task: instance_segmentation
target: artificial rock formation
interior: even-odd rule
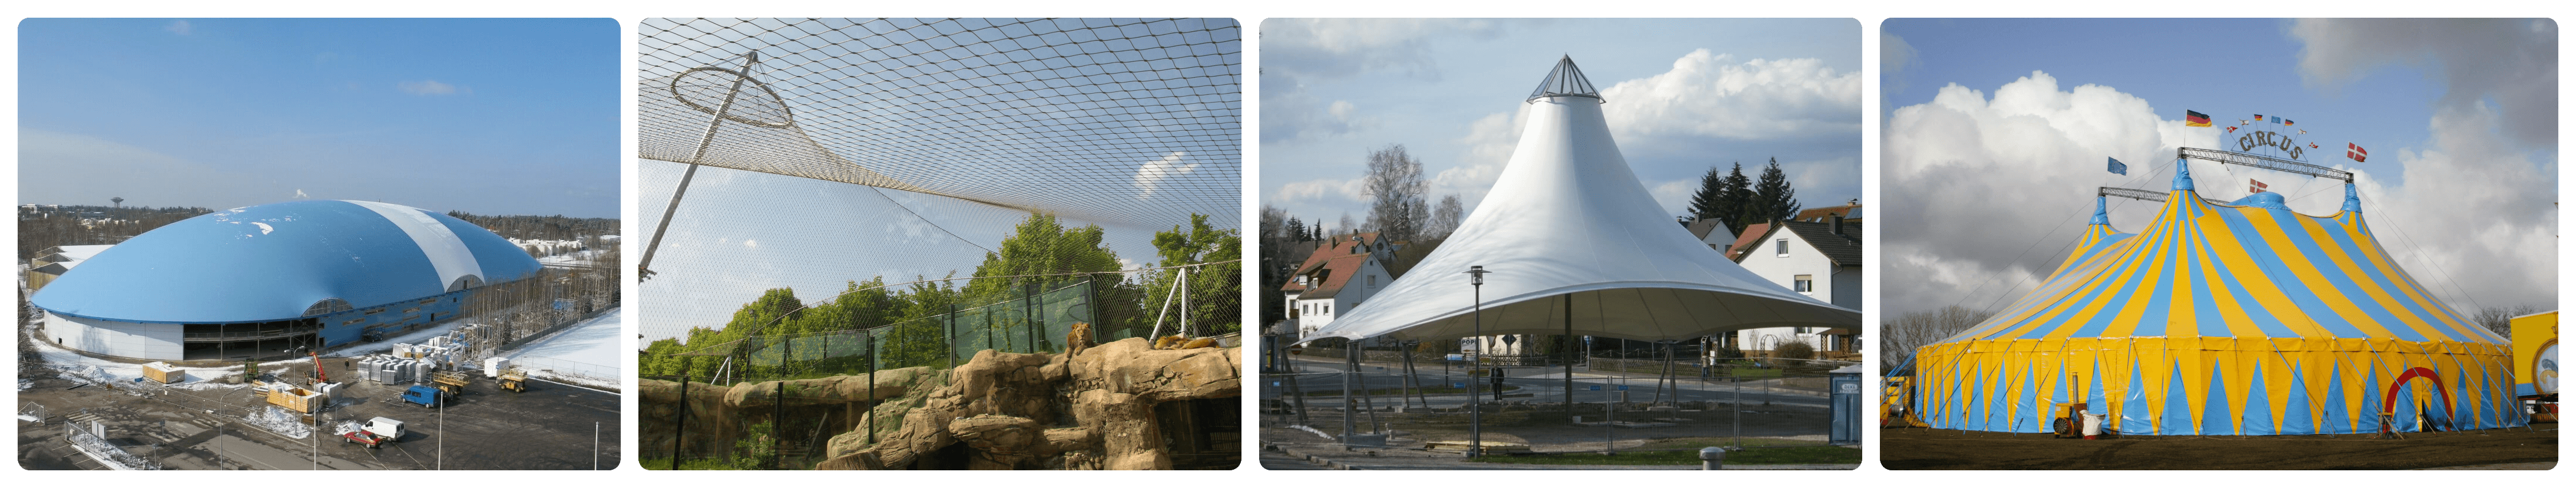
[[[900,429],[872,446],[836,440],[828,460],[817,466],[826,469],[892,469],[960,467],[953,460],[928,458],[962,443],[966,449],[965,469],[1055,468],[1060,469],[1168,469],[1173,467],[1154,406],[1164,402],[1241,396],[1239,348],[1152,351],[1146,339],[1134,338],[1093,347],[1074,355],[1018,354],[984,351],[952,372],[950,384],[929,393],[924,404],[906,413]]]

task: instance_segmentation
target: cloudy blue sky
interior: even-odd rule
[[[376,200],[441,211],[615,218],[619,211],[619,28],[611,19],[30,19],[19,24],[20,203],[108,205],[110,197],[124,197],[126,205],[232,207],[305,198]]]
[[[2292,119],[2291,136],[2320,145],[2302,160],[2354,171],[2372,230],[2409,273],[2461,310],[2517,305],[2556,309],[2557,25],[2550,20],[2004,19],[1889,19],[1882,31],[1883,199],[1883,310],[1898,314],[1950,305],[1991,309],[2027,291],[2064,256],[2100,185],[2162,190],[2169,186],[2176,147],[2214,148],[2243,134],[2183,126],[2186,109],[2208,114],[2222,127],[2259,114]],[[2247,194],[2245,179],[2261,179],[2304,214],[2336,212],[2342,199],[2339,181],[2195,162],[2192,171],[2204,196],[2230,200]],[[2154,204],[2113,199],[2114,226],[2134,231],[2154,217]],[[2106,156],[2132,164],[2128,177],[2105,172]],[[2347,142],[2369,150],[2366,163],[2344,158]]]
[[[1847,19],[1271,19],[1261,24],[1260,200],[1307,221],[1336,222],[1347,212],[1355,222],[1365,220],[1365,199],[1358,184],[1369,151],[1399,143],[1424,164],[1434,197],[1459,194],[1472,210],[1510,156],[1522,102],[1560,56],[1570,56],[1606,98],[1605,113],[1623,154],[1658,200],[1677,216],[1707,168],[1742,161],[1750,171],[1776,156],[1807,206],[1833,205],[1859,196],[1862,96],[1859,22]]]

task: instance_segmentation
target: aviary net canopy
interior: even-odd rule
[[[1228,19],[649,19],[640,24],[639,157],[913,191],[1100,222],[1185,223],[1190,213],[1209,215],[1222,227],[1234,227],[1240,213],[1241,28]]]
[[[2358,197],[2348,183],[2343,211],[2327,216],[2302,215],[2287,208],[2277,193],[2260,193],[2226,204],[2202,199],[2192,187],[2187,165],[2181,165],[2158,218],[2142,233],[2123,233],[2110,227],[2098,201],[2094,219],[2070,256],[2037,289],[1957,336],[1919,349],[1917,412],[1932,427],[1991,431],[2048,432],[2058,404],[2083,403],[2119,433],[2173,435],[2250,435],[2378,432],[2385,412],[2395,431],[2419,431],[2431,424],[2461,429],[2524,425],[2510,392],[2510,354],[2503,339],[2447,306],[2400,268],[2364,224]]]

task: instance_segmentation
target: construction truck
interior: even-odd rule
[[[515,367],[500,370],[495,380],[500,389],[516,392],[525,392],[527,377],[524,371]]]
[[[454,395],[445,390],[427,385],[412,385],[399,397],[403,401],[427,408],[439,406]]]
[[[464,391],[464,387],[469,383],[469,378],[465,373],[456,371],[437,371],[431,373],[431,385],[450,395],[460,394]]]
[[[362,444],[367,448],[379,448],[386,444],[397,442],[403,435],[404,422],[384,417],[375,417],[363,425],[360,429],[342,434],[345,443],[355,443]]]

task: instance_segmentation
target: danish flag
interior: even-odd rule
[[[2249,187],[2249,193],[2261,193],[2267,191],[2268,187],[2269,186],[2257,180],[2250,179],[2248,180],[2251,184]]]
[[[2348,149],[2347,156],[2351,159],[2357,162],[2366,162],[2367,152],[2364,148],[2352,143],[2348,143]]]

